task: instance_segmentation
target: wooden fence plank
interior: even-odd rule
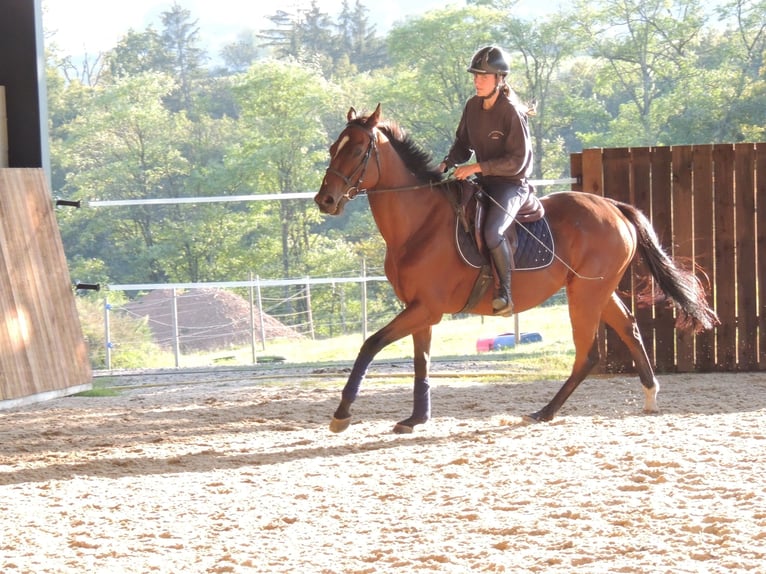
[[[603,184],[604,194],[614,199],[628,203],[632,203],[630,184],[630,173],[631,165],[629,148],[611,148],[603,151]],[[616,333],[610,329],[606,329],[606,349],[605,362],[609,372],[629,372],[634,370],[632,358],[627,348]],[[633,293],[632,278],[632,269],[629,267],[618,286],[619,295],[632,313],[633,306],[631,298]]]
[[[755,154],[756,186],[756,223],[757,229],[756,242],[758,274],[757,279],[758,290],[759,361],[759,369],[766,370],[766,143],[757,143]]]
[[[678,265],[693,270],[694,265],[693,218],[694,201],[693,192],[693,152],[691,146],[675,146],[671,148],[672,162],[672,192],[673,214],[673,257]],[[694,333],[676,330],[676,371],[681,372],[693,372],[695,363],[694,354]]]
[[[650,301],[640,303],[637,299],[638,292],[644,289],[653,292],[654,282],[649,270],[641,258],[637,257],[633,264],[634,270],[634,292],[633,297],[634,313],[650,362],[655,364],[654,304]],[[647,217],[651,219],[651,149],[645,147],[632,149],[632,171],[633,205],[644,213]]]
[[[699,145],[694,147],[693,156],[694,172],[693,176],[694,196],[694,250],[697,275],[707,292],[708,302],[715,309],[715,274],[714,257],[715,251],[714,214],[712,145]],[[696,365],[698,370],[709,372],[716,369],[716,332],[714,328],[696,335]]]
[[[582,172],[583,176],[582,191],[602,196],[604,195],[603,176],[603,165],[602,148],[595,149],[587,149],[582,152]]]
[[[581,191],[602,196],[604,195],[603,184],[603,160],[601,148],[583,150],[581,162],[582,176]],[[600,323],[597,339],[597,343],[600,357],[606,357],[606,329],[604,325]],[[603,360],[593,368],[593,372],[598,373],[609,372]]]
[[[720,370],[733,371],[737,369],[736,342],[736,290],[734,192],[734,147],[730,144],[717,144],[713,147],[715,210],[714,232],[716,236],[715,258],[716,262],[716,291],[717,309],[721,324],[717,330],[717,365]]]
[[[671,149],[667,147],[652,148],[651,161],[652,183],[652,222],[663,247],[668,253],[672,253],[673,239],[671,171]],[[666,302],[660,302],[655,305],[654,314],[655,320],[656,368],[662,372],[671,372],[675,370],[675,320],[672,308]]]
[[[738,370],[752,371],[758,369],[758,306],[756,290],[756,239],[757,235],[755,213],[755,148],[753,144],[742,143],[735,145],[735,217],[737,284],[737,360]]]
[[[574,153],[570,155],[570,177],[578,179],[580,182],[572,184],[571,189],[577,191],[583,191],[582,177],[583,177],[583,153]]]

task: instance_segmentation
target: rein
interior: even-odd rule
[[[455,179],[448,179],[435,183],[431,182],[424,184],[391,188],[377,189],[378,188],[368,189],[359,187],[365,176],[370,159],[374,153],[378,172],[378,178],[380,178],[381,167],[380,162],[380,154],[377,147],[377,142],[373,130],[356,123],[348,123],[346,128],[357,128],[362,130],[369,136],[369,143],[365,154],[357,168],[348,176],[329,166],[325,172],[339,177],[347,187],[343,195],[347,200],[351,201],[359,195],[369,195],[373,193],[381,193],[410,191],[427,188],[432,189],[446,185],[453,181],[459,181]],[[554,258],[578,278],[590,280],[603,280],[603,277],[590,277],[581,275],[558,255],[546,246],[524,226],[519,225],[526,232],[545,249],[551,252]],[[485,195],[510,217],[510,215],[504,207],[488,194]],[[354,184],[352,178],[356,173],[360,173]]]
[[[343,195],[346,199],[351,200],[361,193],[366,194],[368,190],[359,188],[359,187],[365,176],[370,158],[374,153],[379,175],[381,170],[380,161],[380,155],[377,146],[376,139],[372,131],[356,123],[348,123],[347,128],[355,127],[364,131],[369,137],[369,143],[366,152],[359,165],[352,173],[347,176],[332,167],[328,166],[326,172],[339,177],[347,187]],[[359,176],[354,184],[352,182],[352,177],[359,172]]]
[[[352,200],[359,195],[369,195],[372,193],[382,193],[398,191],[410,191],[427,188],[440,187],[451,180],[447,180],[436,183],[431,182],[423,184],[382,189],[374,188],[368,189],[359,187],[365,176],[370,159],[374,153],[379,175],[381,170],[380,157],[376,139],[373,131],[362,126],[356,123],[349,123],[346,128],[357,128],[363,130],[369,137],[370,142],[364,156],[359,165],[351,174],[347,176],[335,169],[328,166],[326,172],[336,176],[342,180],[347,187],[342,197]],[[353,184],[352,179],[358,172],[359,176]]]

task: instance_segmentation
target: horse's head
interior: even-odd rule
[[[369,117],[359,117],[352,106],[347,113],[347,125],[330,148],[330,163],[327,169],[319,191],[314,199],[322,212],[332,215],[340,215],[346,203],[360,192],[373,187],[380,177],[380,169],[375,128],[380,120],[380,103]],[[372,156],[376,159],[371,163]]]

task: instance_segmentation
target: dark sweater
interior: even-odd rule
[[[475,95],[467,101],[456,132],[455,140],[446,158],[448,165],[460,164],[469,160],[473,151],[480,165],[482,176],[514,180],[524,180],[531,175],[533,167],[533,158],[531,142],[526,115],[517,108],[508,97],[501,93],[492,108],[486,111],[482,107],[483,99]]]

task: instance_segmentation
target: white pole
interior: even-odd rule
[[[362,332],[363,340],[367,340],[367,292],[366,269],[366,260],[364,257],[362,260],[362,279],[361,283],[362,313]]]
[[[107,370],[111,370],[111,346],[110,323],[110,305],[108,301],[108,297],[104,297],[104,317],[105,339],[105,361]]]
[[[178,324],[177,295],[177,290],[173,287],[172,294],[172,310],[173,332],[175,363],[176,368],[178,368],[180,364],[180,338]]]

